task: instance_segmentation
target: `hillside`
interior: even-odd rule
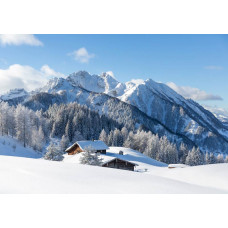
[[[80,155],[69,156],[65,154],[65,159],[61,162],[48,161],[41,158],[41,154],[38,153],[29,148],[25,148],[14,139],[7,137],[0,137],[0,193],[94,193],[228,193],[228,164],[205,165],[203,166],[169,169],[166,164],[154,160],[136,151],[127,148],[111,147],[103,158],[110,156],[123,156],[122,159],[126,159],[137,164],[136,168],[136,172],[107,168],[91,166],[79,164],[79,159]],[[118,154],[119,150],[123,151],[123,155]]]
[[[19,157],[32,158],[37,159],[42,157],[42,154],[37,152],[32,149],[27,147],[25,148],[24,149],[23,145],[16,140],[10,137],[5,136],[1,136],[0,139],[0,156],[10,156]]]
[[[168,193],[228,193],[228,164],[216,165],[212,165],[197,167],[172,170],[165,167],[154,167],[154,170],[149,173],[142,173],[106,168],[60,162],[56,162],[39,159],[24,158],[5,156],[0,156],[0,165],[1,169],[0,176],[0,193],[92,193]]]

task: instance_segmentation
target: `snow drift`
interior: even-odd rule
[[[228,164],[203,166],[197,167],[172,170],[165,167],[156,167],[148,173],[143,173],[106,168],[83,165],[72,163],[57,162],[38,159],[25,158],[4,156],[0,156],[0,193],[92,193],[168,193],[228,193]]]

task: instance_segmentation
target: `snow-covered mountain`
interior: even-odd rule
[[[114,77],[107,73],[103,73],[100,75],[90,75],[88,72],[84,71],[78,71],[80,72],[70,74],[67,79],[68,81],[72,83],[72,85],[81,87],[86,89],[90,91],[101,93],[107,93],[107,94],[111,91],[116,88],[118,84],[120,84]]]
[[[66,78],[56,78],[52,79],[43,87],[31,92],[28,96],[24,96],[22,102],[27,106],[34,109],[46,108],[54,103],[58,104],[62,103],[77,102],[87,106],[94,110],[98,110],[100,114],[104,114],[125,124],[131,119],[133,124],[139,125],[142,124],[153,132],[162,135],[167,135],[173,141],[184,141],[191,146],[196,145],[205,151],[228,153],[228,126],[215,117],[216,116],[192,100],[186,99],[177,93],[165,84],[156,82],[150,79],[146,80],[134,80],[124,83],[118,82],[114,77],[107,73],[103,73],[100,75],[92,75],[85,71],[79,71],[79,72],[71,74]]]
[[[15,88],[17,89],[13,89],[9,91],[8,92],[1,95],[0,96],[0,102],[1,100],[4,101],[8,101],[9,103],[14,102],[14,103],[18,103],[22,101],[28,96],[28,92],[26,91],[22,88]]]
[[[222,121],[224,125],[228,126],[228,113],[225,109],[221,108],[208,106],[204,106],[204,108],[208,110],[215,115],[215,117],[221,121],[221,123]]]

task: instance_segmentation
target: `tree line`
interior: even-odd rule
[[[5,102],[0,102],[0,134],[10,136],[16,139],[22,143],[24,147],[28,146],[37,151],[43,152],[46,146],[54,139],[60,141],[58,152],[55,157],[62,158],[58,153],[63,153],[68,146],[76,141],[85,140],[99,139],[103,141],[109,146],[122,146],[137,150],[152,158],[169,164],[174,163],[181,163],[190,165],[211,164],[215,163],[228,162],[228,157],[225,158],[221,153],[216,156],[212,153],[207,153],[203,154],[198,148],[188,148],[185,144],[181,143],[180,145],[170,142],[166,136],[160,137],[154,134],[150,131],[146,131],[141,128],[135,129],[132,123],[127,125],[114,120],[104,115],[100,115],[99,112],[90,110],[87,106],[74,103],[57,105],[55,104],[51,106],[44,113],[42,110],[34,111],[20,104],[16,106],[11,106]],[[52,157],[51,151],[56,150],[52,144],[48,148],[49,153],[45,157]]]
[[[116,129],[110,131],[109,135],[104,131],[106,130],[102,130],[99,139],[105,142],[110,146],[122,146],[130,148],[139,151],[144,154],[152,158],[165,163],[170,164],[180,163],[192,166],[207,164],[211,164],[227,162],[228,164],[228,156],[225,157],[221,154],[216,155],[212,153],[202,153],[198,147],[189,148],[182,142],[179,147],[175,144],[169,141],[166,136],[159,137],[156,133],[156,135],[149,131],[137,130],[136,132],[132,131],[129,132],[125,126],[120,130]]]

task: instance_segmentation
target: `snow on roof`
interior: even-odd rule
[[[80,146],[79,147],[83,150],[84,150],[88,147],[92,147],[95,150],[106,150],[110,148],[102,141],[100,140],[95,140],[93,141],[78,141],[73,144],[73,145],[66,149],[66,153],[67,152],[73,148],[76,144]]]
[[[103,158],[102,165],[104,165],[116,159],[126,162],[127,162],[133,165],[138,166],[136,163],[131,162],[127,160],[121,159],[119,157],[105,156],[101,156],[102,160]]]

